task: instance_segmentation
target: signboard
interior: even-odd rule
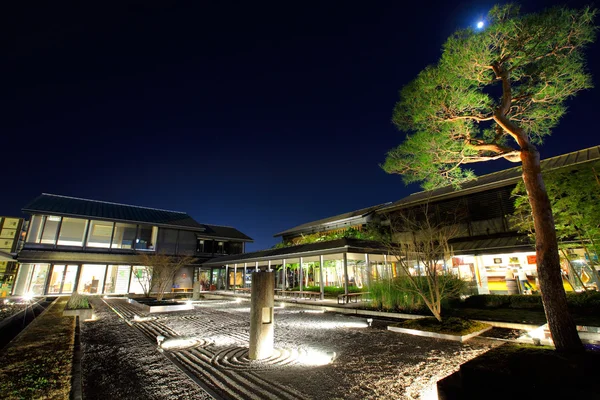
[[[527,263],[530,264],[536,264],[536,255],[528,255],[527,258]]]

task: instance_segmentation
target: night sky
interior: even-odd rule
[[[22,215],[20,209],[42,192],[174,210],[185,211],[199,222],[233,226],[256,240],[247,250],[265,249],[276,243],[275,233],[312,220],[399,199],[420,188],[403,184],[399,175],[388,175],[379,167],[388,151],[405,137],[390,122],[399,89],[439,57],[442,44],[454,30],[475,24],[495,2],[444,2],[360,1],[194,2],[194,6],[119,2],[109,7],[103,2],[78,2],[73,4],[12,2],[14,9],[3,9],[2,146],[4,168],[0,215]],[[588,50],[590,67],[597,87],[569,101],[569,113],[540,150],[543,158],[600,144],[596,120],[600,104],[600,43]],[[522,1],[524,11],[537,11],[549,5],[568,2]],[[510,166],[501,162],[480,164],[475,170],[481,174]],[[586,1],[568,1],[570,6],[583,6]]]

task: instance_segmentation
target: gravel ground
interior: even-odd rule
[[[279,350],[272,360],[261,362],[246,360],[245,355],[249,332],[249,302],[236,303],[231,301],[206,301],[196,306],[194,311],[179,312],[147,315],[122,300],[109,300],[110,304],[135,325],[137,332],[121,321],[108,318],[112,325],[102,329],[101,336],[116,334],[109,331],[127,332],[127,343],[118,349],[107,349],[110,361],[93,360],[94,368],[83,366],[87,377],[97,376],[96,369],[105,371],[101,382],[112,382],[117,362],[125,376],[131,376],[132,382],[145,374],[161,361],[152,356],[157,351],[144,339],[139,340],[144,332],[151,339],[162,333],[168,340],[186,338],[188,343],[169,351],[181,364],[223,397],[243,399],[289,398],[316,399],[414,399],[427,397],[434,388],[435,382],[457,370],[459,365],[501,343],[479,338],[467,344],[395,333],[386,330],[387,322],[375,320],[370,328],[365,319],[292,307],[275,310],[275,348]],[[145,391],[144,398],[183,398],[194,397],[186,390],[174,390],[181,387],[182,374],[164,373],[161,379],[171,384],[171,395],[165,395],[165,385],[160,384],[161,396],[151,397],[152,389]],[[334,363],[319,366],[309,365],[320,355],[335,354]],[[85,327],[85,347],[95,346],[89,341],[91,328]],[[118,390],[124,390],[130,385],[119,385]],[[88,359],[93,353],[86,350]],[[91,326],[104,325],[96,322]],[[112,344],[117,338],[107,341]]]
[[[82,371],[83,393],[85,400],[98,399],[209,399],[212,398],[180,370],[172,364],[137,330],[128,325],[99,299],[93,299],[93,304],[98,320],[81,323]]]
[[[12,303],[7,304],[3,302],[1,303],[0,304],[0,322],[6,318],[7,318],[15,314],[16,314],[24,309],[29,306],[29,304],[23,303]]]

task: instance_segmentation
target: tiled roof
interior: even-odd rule
[[[216,266],[229,264],[272,259],[277,258],[296,258],[302,255],[307,255],[307,253],[324,253],[328,250],[335,251],[345,248],[347,252],[367,252],[384,253],[388,251],[386,246],[378,242],[358,239],[346,238],[336,239],[336,240],[312,243],[273,249],[264,250],[248,253],[218,257],[209,260],[204,263],[205,265]]]
[[[274,235],[275,237],[284,235],[290,233],[302,231],[319,226],[331,224],[354,218],[360,218],[365,216],[377,210],[390,204],[391,203],[385,203],[383,204],[377,205],[333,216],[299,225],[295,227],[278,233]]]
[[[43,193],[23,208],[23,212],[50,214],[64,216],[82,217],[109,220],[147,223],[162,226],[188,229],[213,237],[238,239],[250,242],[252,239],[235,228],[215,225],[201,224],[184,212],[173,211],[137,206],[57,195]]]
[[[498,187],[515,184],[522,178],[522,168],[519,166],[480,176],[475,179],[462,184],[460,188],[456,189],[452,186],[448,186],[428,191],[417,192],[383,207],[380,211],[386,211],[428,201],[451,198]],[[550,158],[541,160],[541,164],[542,170],[546,171],[600,159],[600,146],[594,146],[592,147]]]

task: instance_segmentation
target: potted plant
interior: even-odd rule
[[[67,303],[63,312],[63,316],[78,316],[84,320],[93,319],[94,315],[93,310],[88,297],[77,292],[74,292],[70,297]]]

